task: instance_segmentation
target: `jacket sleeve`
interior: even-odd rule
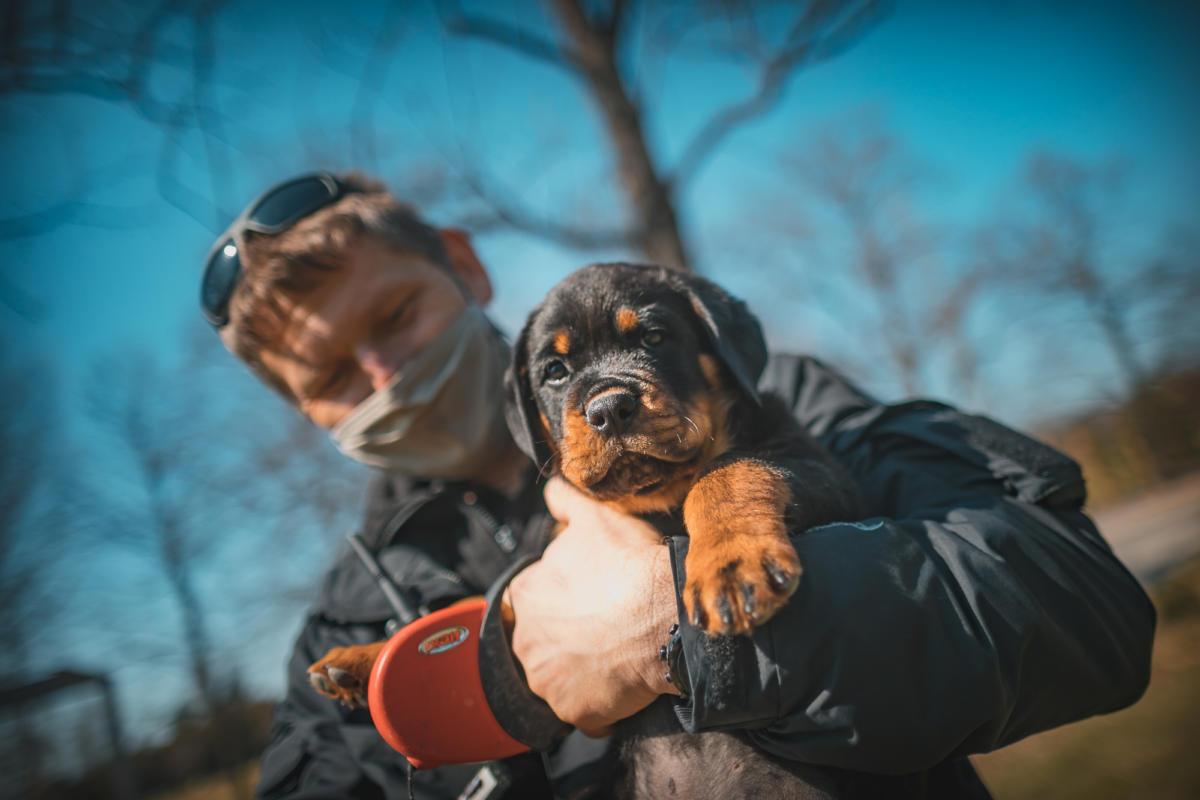
[[[991,750],[1041,730],[1127,706],[1139,698],[1147,685],[1155,618],[1153,606],[1081,509],[1085,492],[1077,464],[1056,451],[989,420],[929,402],[881,406],[814,359],[783,358],[772,363],[765,383],[791,403],[796,417],[844,463],[863,491],[870,517],[794,533],[793,539],[804,569],[799,589],[783,610],[750,637],[708,639],[684,624],[684,656],[691,683],[690,698],[676,705],[680,720],[689,731],[739,728],[760,746],[783,758],[873,772],[907,774],[951,758]],[[678,591],[683,592],[686,538],[671,541]]]

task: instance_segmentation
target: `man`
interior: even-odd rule
[[[986,797],[964,756],[996,748],[1031,733],[1133,703],[1146,687],[1154,608],[1082,512],[1084,486],[1076,465],[1056,452],[991,422],[930,402],[879,405],[812,358],[775,357],[761,383],[789,400],[797,416],[857,479],[872,517],[793,534],[806,574],[789,604],[750,638],[707,641],[678,615],[686,538],[664,545],[649,524],[599,505],[558,480],[545,487],[545,503],[564,529],[548,546],[550,523],[533,467],[522,458],[503,427],[501,380],[506,350],[481,310],[492,297],[488,276],[463,233],[433,229],[371,181],[320,174],[279,185],[251,205],[209,254],[202,295],[204,310],[228,348],[332,438],[346,454],[381,470],[362,532],[383,566],[416,604],[434,609],[485,589],[516,558],[545,550],[509,587],[516,624],[512,645],[532,688],[566,721],[595,735],[654,701],[669,704],[685,730],[738,729],[756,746],[785,759],[869,772],[911,774],[927,796]],[[257,791],[264,797],[406,797],[404,761],[376,735],[365,712],[342,709],[310,688],[306,669],[331,647],[382,639],[390,609],[349,553],[334,565],[297,641]],[[493,765],[505,797],[586,796],[609,769],[605,741],[576,732],[550,752]],[[474,765],[416,773],[416,797],[457,797],[480,769]],[[673,696],[656,651],[673,623],[681,623],[687,698]]]

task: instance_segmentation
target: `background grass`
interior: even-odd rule
[[[1150,687],[1142,700],[1129,709],[1066,726],[1022,741],[1000,751],[975,758],[975,764],[998,800],[1100,798],[1153,798],[1157,800],[1200,799],[1200,561],[1193,561],[1168,578],[1154,596],[1160,614]]]

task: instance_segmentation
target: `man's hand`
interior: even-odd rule
[[[593,736],[606,734],[608,727],[649,705],[660,694],[676,691],[664,678],[665,668],[656,655],[672,623],[679,621],[668,552],[655,528],[639,519],[617,512],[588,497],[558,477],[548,483],[545,494],[548,509],[563,527],[540,560],[521,572],[511,583],[507,596],[516,618],[511,643],[532,691],[547,702],[559,718]]]

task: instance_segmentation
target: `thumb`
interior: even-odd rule
[[[544,493],[544,497],[548,511],[555,519],[564,524],[568,522],[571,517],[577,515],[580,505],[587,502],[587,498],[581,491],[559,476],[554,476],[547,483]]]

